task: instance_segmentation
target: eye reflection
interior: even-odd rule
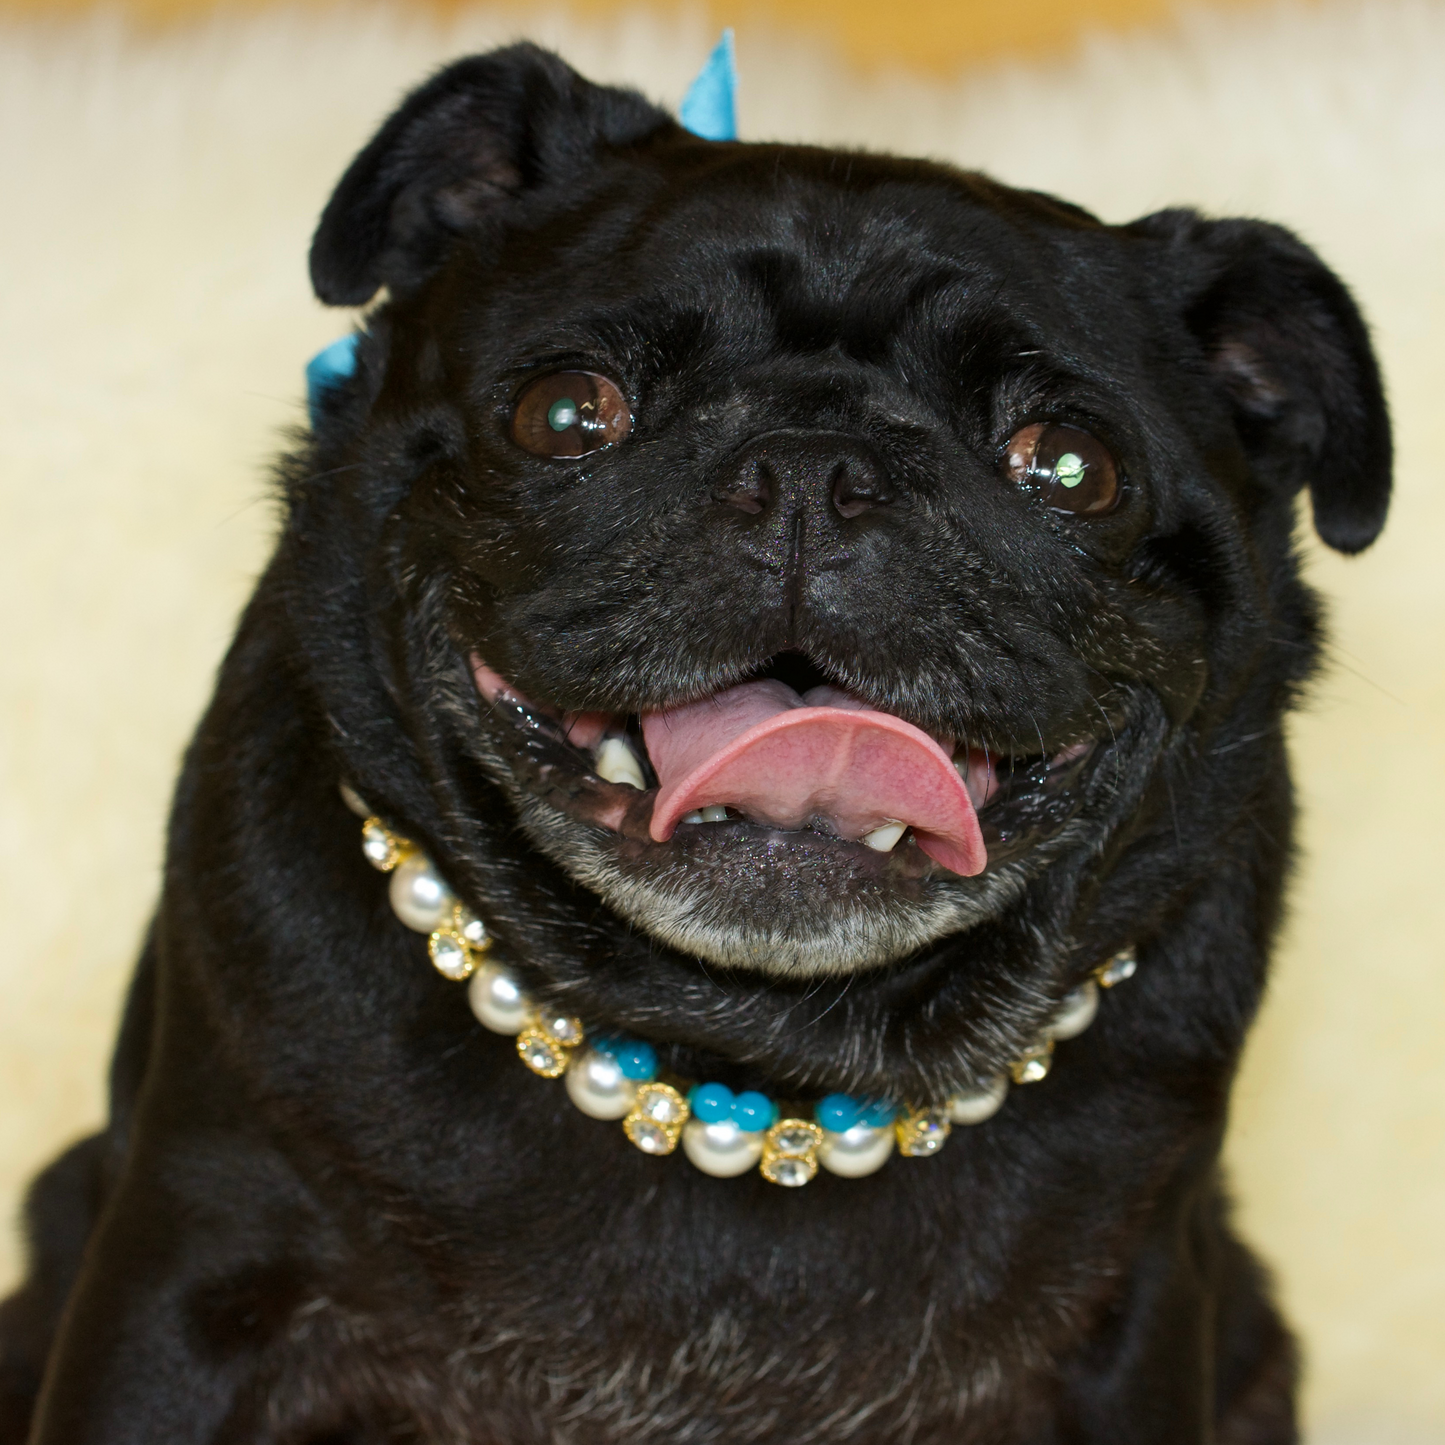
[[[564,371],[543,376],[529,383],[519,395],[512,417],[511,435],[516,444],[533,455],[550,458],[571,458],[585,455],[621,441],[630,433],[633,418],[619,386],[603,375],[579,371]]]
[[[1009,439],[1002,465],[1005,474],[1017,485],[1039,497],[1050,509],[1086,517],[1102,516],[1116,507],[1120,494],[1118,466],[1111,454],[1098,439],[1082,429],[1055,423],[1043,422],[1024,427]]]

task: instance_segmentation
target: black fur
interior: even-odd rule
[[[1231,1077],[1262,986],[1290,853],[1291,801],[1280,719],[1316,666],[1320,624],[1294,559],[1295,495],[1308,486],[1320,535],[1345,552],[1374,540],[1389,500],[1389,422],[1363,324],[1341,283],[1278,227],[1170,211],[1115,229],[1068,205],[928,163],[797,147],[705,144],[635,95],[592,87],[546,53],[524,46],[459,62],[413,94],[351,166],[325,211],[311,255],[317,293],[340,305],[389,294],[367,319],[356,378],[329,396],[318,434],[283,464],[288,517],[185,764],[175,802],[164,891],[121,1036],[109,1130],[61,1158],[31,1193],[32,1276],[0,1312],[0,1443],[137,1442],[932,1442],[1280,1445],[1293,1440],[1294,1349],[1253,1259],[1230,1231],[1217,1162]],[[784,652],[920,725],[1024,756],[1095,740],[1066,808],[1035,801],[992,835],[990,872],[966,881],[799,833],[764,851],[743,824],[686,854],[587,822],[588,782],[558,794],[501,710],[480,703],[466,661],[471,650],[547,704],[633,713],[709,693]],[[790,1191],[645,1157],[522,1068],[393,916],[336,791],[342,776],[438,862],[533,988],[588,1021],[654,1038],[676,1070],[804,1098],[834,1089],[936,1100],[1020,1053],[1060,998],[1116,947],[1137,943],[1141,969],[1037,1084],[933,1158]],[[707,962],[661,943],[638,897],[681,886],[718,929],[801,933],[949,908],[969,923],[892,957],[801,977]],[[532,459],[507,440],[507,415],[525,378],[564,365],[617,377],[637,418],[627,443],[571,464]],[[999,449],[1018,426],[1053,417],[1093,430],[1123,462],[1125,501],[1097,522],[1048,513],[999,476]],[[878,504],[845,524],[817,490],[834,465],[861,468]],[[724,504],[763,469],[788,498],[787,524]]]

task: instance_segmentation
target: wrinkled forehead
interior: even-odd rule
[[[1020,334],[1041,334],[1069,308],[1058,281],[1071,269],[1057,252],[1100,226],[1049,216],[1041,206],[967,175],[924,163],[786,147],[730,147],[719,159],[686,155],[654,165],[622,162],[511,248],[505,267],[526,295],[528,329],[606,313],[700,313],[736,326],[767,321],[787,349],[814,350],[841,343],[848,350],[877,352],[904,325],[1012,320]]]
[[[627,243],[617,257],[639,287],[651,281],[740,287],[783,309],[806,299],[817,306],[843,309],[872,293],[901,298],[982,296],[997,291],[1015,270],[1022,276],[1019,228],[976,193],[966,177],[921,164],[769,146],[707,167],[666,168],[648,205],[638,208]]]

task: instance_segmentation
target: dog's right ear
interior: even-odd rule
[[[1261,474],[1289,493],[1308,485],[1317,532],[1328,545],[1348,555],[1369,547],[1383,527],[1391,491],[1391,430],[1383,387],[1365,323],[1344,285],[1302,241],[1281,227],[1251,220],[1208,220],[1189,210],[1168,210],[1141,219],[1125,229],[1162,243],[1162,268],[1171,302],[1201,344],[1204,365],[1233,409],[1241,440]]]
[[[365,305],[382,285],[401,291],[420,283],[439,265],[452,241],[527,190],[560,182],[582,170],[601,146],[628,146],[677,123],[634,91],[592,85],[555,55],[531,44],[520,44],[453,63],[409,95],[347,169],[322,214],[310,251],[310,275],[318,298],[332,305]]]

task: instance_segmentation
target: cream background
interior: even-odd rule
[[[100,1119],[102,1076],[119,998],[157,881],[162,820],[178,757],[273,530],[265,460],[300,414],[300,368],[347,324],[309,298],[303,266],[309,231],[330,184],[399,92],[444,57],[526,33],[558,45],[596,79],[624,79],[674,103],[714,37],[702,16],[567,23],[557,12],[470,11],[454,25],[358,9],[222,18],[136,39],[108,20],[0,25],[0,528],[4,660],[0,679],[0,1212],[11,1217],[25,1178],[59,1146]],[[740,34],[745,135],[852,142],[943,155],[1070,196],[1117,220],[1175,201],[1280,219],[1299,228],[1352,283],[1376,329],[1398,422],[1398,507],[1378,548],[1351,562],[1312,549],[1311,572],[1333,602],[1336,661],[1293,730],[1306,822],[1291,925],[1240,1085],[1229,1152],[1245,1228],[1273,1264],[1309,1352],[1308,1416],[1315,1445],[1420,1445],[1445,1441],[1445,985],[1438,820],[1445,797],[1445,576],[1437,560],[1445,525],[1438,398],[1445,384],[1445,5],[1417,0],[1361,0],[1209,16],[1088,44],[1066,61],[982,70],[948,83],[880,69],[859,77],[818,45],[752,30]],[[0,1286],[19,1269],[17,1244],[0,1234]]]
[[[1073,46],[1082,32],[1157,23],[1175,10],[1172,0],[940,0],[907,0],[907,4],[889,6],[885,0],[642,0],[652,12],[688,12],[694,23],[704,16],[714,32],[728,25],[752,35],[763,22],[805,35],[827,36],[829,44],[845,58],[868,69],[898,63],[934,75],[951,74],[963,66],[1009,57],[1050,55]],[[100,7],[115,9],[146,27],[185,22],[218,9],[255,13],[278,5],[318,10],[337,0],[104,0]],[[98,8],[98,0],[0,0],[0,14],[71,17]],[[638,5],[639,0],[567,0],[569,13],[599,25]],[[391,0],[408,11],[436,18],[454,18],[469,8],[469,0]],[[1267,0],[1198,0],[1213,10],[1259,5]]]

